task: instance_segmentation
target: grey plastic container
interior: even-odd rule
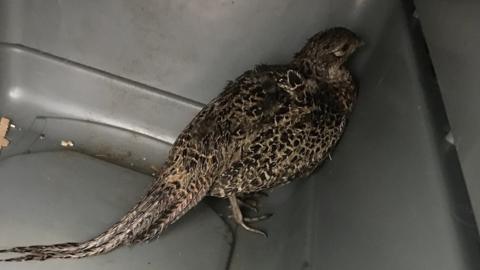
[[[346,133],[331,160],[312,176],[275,190],[262,202],[264,212],[274,212],[273,218],[257,225],[269,232],[270,238],[264,239],[231,226],[221,215],[227,203],[210,199],[193,210],[153,243],[121,248],[106,255],[78,260],[58,260],[17,264],[1,262],[0,269],[350,269],[476,269],[480,267],[478,233],[462,171],[452,135],[434,70],[444,70],[445,60],[433,60],[433,67],[420,25],[425,21],[429,48],[438,43],[431,6],[442,11],[449,10],[446,1],[419,1],[419,13],[409,1],[362,0],[318,1],[301,0],[231,1],[140,0],[56,1],[0,0],[0,115],[8,117],[14,125],[7,134],[11,144],[0,152],[0,248],[18,245],[87,240],[101,232],[123,215],[141,196],[178,134],[203,105],[219,93],[227,81],[259,63],[286,63],[312,34],[332,26],[347,26],[364,38],[367,44],[354,58],[351,65],[360,87],[360,96]],[[447,94],[447,111],[459,112],[450,100]],[[72,141],[72,148],[61,147],[61,141]],[[478,191],[470,189],[471,198],[478,198]],[[461,114],[455,114],[454,123],[461,123]],[[453,9],[460,18],[463,9]],[[459,131],[465,133],[465,128],[459,124]],[[434,49],[432,55],[442,55]],[[464,10],[472,7],[463,3]]]

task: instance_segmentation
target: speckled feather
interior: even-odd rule
[[[106,253],[120,246],[152,240],[206,196],[229,197],[266,190],[287,183],[296,178],[310,174],[325,159],[341,137],[358,91],[344,63],[362,42],[355,34],[344,28],[333,28],[314,35],[288,65],[260,65],[246,72],[226,86],[223,92],[202,109],[178,137],[171,150],[168,159],[147,193],[124,217],[105,232],[93,239],[85,242],[30,246],[5,249],[0,252],[24,253],[23,256],[3,260],[10,261],[43,260],[53,258],[79,258]]]

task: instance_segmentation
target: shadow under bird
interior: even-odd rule
[[[258,233],[264,233],[247,225],[249,219],[241,213],[239,196],[256,193],[284,184],[313,172],[331,152],[343,133],[357,95],[358,90],[345,63],[354,51],[363,43],[356,34],[345,28],[337,27],[315,34],[295,56],[291,62],[285,65],[260,65],[244,73],[234,81],[228,83],[223,92],[200,111],[179,136],[171,149],[167,160],[146,194],[123,218],[97,237],[85,242],[27,246],[4,249],[0,252],[22,253],[22,256],[6,259],[0,261],[19,261],[42,260],[54,258],[80,258],[107,253],[118,247],[152,240],[158,237],[164,230],[207,196],[227,198],[231,204],[234,220],[245,229]]]

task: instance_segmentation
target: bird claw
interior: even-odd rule
[[[251,223],[263,221],[269,219],[269,218],[274,215],[270,213],[262,215],[253,217],[245,217],[242,219],[246,222]]]
[[[239,206],[242,207],[246,208],[256,213],[258,213],[259,212],[258,207],[258,203],[256,201],[250,200],[238,199]]]
[[[266,238],[268,238],[268,234],[264,231],[257,229],[254,228],[247,224],[245,223],[248,222],[257,222],[268,218],[272,215],[262,215],[264,216],[256,217],[246,217],[240,222],[239,222],[235,220],[236,223],[246,230],[254,233],[259,234],[265,237]],[[227,216],[230,218],[234,218],[234,216],[232,215]]]
[[[249,223],[253,223],[263,221],[268,219],[274,215],[270,213],[262,215],[251,217],[243,217],[242,221]],[[234,215],[228,215],[228,218],[233,219],[235,218]]]
[[[253,228],[249,226],[243,222],[238,224],[240,225],[246,230],[254,233],[259,234],[266,238],[268,238],[268,234],[264,231],[257,229]]]

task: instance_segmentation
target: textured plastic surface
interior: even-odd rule
[[[271,219],[257,225],[269,231],[271,237],[267,240],[237,229],[233,246],[229,246],[225,223],[217,227],[220,218],[203,207],[154,243],[112,253],[112,263],[130,258],[145,262],[152,252],[170,262],[161,265],[162,269],[185,269],[197,261],[212,263],[195,265],[197,269],[372,269],[475,269],[480,264],[474,221],[461,211],[469,207],[463,179],[441,128],[444,122],[436,116],[445,112],[438,104],[430,73],[426,71],[425,51],[413,24],[415,20],[401,1],[366,0],[322,1],[177,1],[4,1],[0,2],[0,41],[0,113],[12,119],[18,125],[8,133],[13,145],[1,152],[2,164],[10,164],[9,170],[35,170],[23,160],[10,156],[59,149],[59,141],[65,139],[75,141],[75,150],[150,174],[164,159],[170,143],[198,110],[221,90],[225,82],[258,63],[284,63],[314,32],[336,25],[349,26],[366,40],[367,46],[355,57],[352,66],[361,90],[358,103],[346,133],[331,161],[312,177],[273,191],[264,203],[265,211],[276,213]],[[35,189],[28,190],[28,196],[21,195],[26,182],[7,178],[12,191],[2,193],[0,208],[2,218],[15,224],[29,221],[30,227],[11,231],[0,239],[0,246],[10,246],[42,232],[40,219],[26,210],[19,221],[12,202],[20,196],[24,205],[38,204]],[[89,160],[78,164],[78,179],[90,179],[101,172],[89,163],[103,162],[75,155],[62,158]],[[79,239],[83,227],[81,219],[58,239],[54,233],[33,239],[48,241]],[[104,201],[104,194],[97,193],[91,196],[92,203],[77,205],[78,211],[101,218],[102,214],[95,211],[95,200]],[[88,235],[100,232],[134,201],[112,211],[108,221],[88,228]],[[116,188],[115,180],[125,169],[110,165],[104,189]],[[50,172],[63,171],[56,160],[40,158],[37,153],[28,158],[42,163]],[[176,235],[187,234],[189,226],[203,226],[193,240]],[[167,258],[172,249],[186,251],[182,261]],[[97,260],[109,260],[98,257],[75,262],[88,268]],[[78,216],[70,208],[49,217]],[[91,183],[76,191],[78,196],[98,187]],[[212,245],[222,251],[205,254],[200,252]],[[48,194],[61,193],[63,186],[44,190]],[[66,268],[68,263],[54,262],[58,268]],[[131,269],[128,264],[115,266],[119,269]],[[131,172],[132,181],[142,177]],[[7,182],[1,172],[0,183]],[[227,265],[225,253],[230,253]]]
[[[422,25],[437,75],[452,128],[452,138],[459,152],[459,157],[475,212],[477,221],[480,220],[480,129],[479,115],[480,85],[479,75],[480,57],[478,51],[480,47],[480,33],[479,29],[480,21],[480,2],[473,0],[456,1],[416,0],[418,13],[421,18]]]

